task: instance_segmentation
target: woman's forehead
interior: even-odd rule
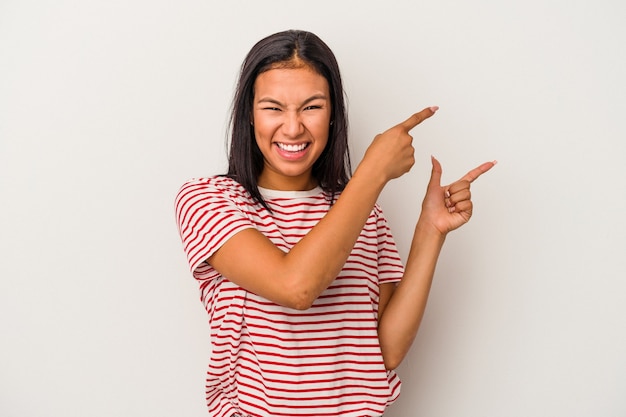
[[[279,68],[271,69],[260,74],[255,81],[255,95],[274,94],[285,94],[289,95],[301,93],[308,93],[308,91],[314,91],[325,94],[329,94],[329,88],[327,80],[317,72],[308,67],[302,67],[300,68]]]

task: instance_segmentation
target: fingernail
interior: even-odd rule
[[[450,197],[450,193],[449,190],[446,190],[445,193],[446,198],[449,198]]]
[[[439,108],[438,106],[431,106],[430,109],[434,114]]]

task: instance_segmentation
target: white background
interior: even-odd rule
[[[424,107],[439,104],[441,112],[414,131],[417,163],[410,173],[390,184],[380,199],[405,257],[428,175],[431,153],[442,161],[445,181],[451,182],[482,161],[497,159],[499,164],[474,184],[475,216],[467,226],[449,236],[440,261],[425,319],[415,344],[399,370],[404,382],[402,396],[385,416],[472,417],[563,416],[620,417],[626,416],[626,124],[626,2],[615,0],[336,1],[296,2],[121,0],[1,0],[0,15],[0,415],[6,417],[206,416],[203,392],[209,346],[208,327],[195,284],[187,268],[174,221],[173,200],[179,186],[189,178],[225,172],[226,120],[239,65],[250,47],[263,36],[289,28],[309,29],[322,37],[336,53],[343,72],[351,117],[351,142],[355,167],[373,136]]]

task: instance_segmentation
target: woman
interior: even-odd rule
[[[193,275],[200,282],[201,296],[210,318],[212,349],[207,380],[207,402],[211,416],[379,416],[400,394],[400,382],[394,371],[410,348],[422,319],[437,260],[447,233],[467,222],[471,216],[470,183],[495,164],[486,162],[449,186],[440,186],[441,165],[432,158],[432,173],[415,230],[409,257],[404,268],[377,199],[385,184],[409,171],[414,162],[411,129],[434,114],[438,108],[430,106],[375,138],[351,178],[347,139],[347,121],[341,79],[336,59],[326,44],[311,32],[287,31],[268,36],[252,47],[243,64],[234,101],[228,174],[193,180],[182,186],[175,203],[180,233]]]

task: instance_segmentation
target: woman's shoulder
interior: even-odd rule
[[[180,188],[178,192],[178,199],[187,195],[198,195],[215,196],[219,195],[231,199],[237,199],[250,200],[251,198],[249,194],[241,184],[235,180],[227,176],[221,175],[200,177],[187,180]]]
[[[245,188],[235,180],[225,175],[215,175],[213,176],[200,177],[192,178],[183,183],[180,190],[190,188],[211,190],[231,192],[238,192],[245,191]]]

